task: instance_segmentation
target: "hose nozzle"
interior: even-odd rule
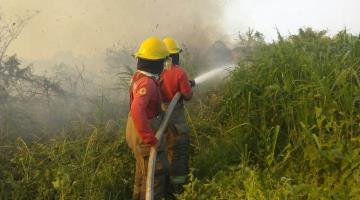
[[[196,83],[194,79],[190,80],[189,79],[189,83],[191,87],[195,87],[196,85]]]

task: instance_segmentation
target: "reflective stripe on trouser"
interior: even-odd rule
[[[146,176],[148,164],[148,160],[151,146],[146,144],[142,144],[133,123],[131,116],[129,115],[127,124],[126,133],[126,139],[129,146],[131,148],[136,160],[135,176],[134,181],[134,186],[132,198],[134,200],[141,200],[145,199],[146,185]],[[165,152],[164,144],[161,144],[158,151],[155,169],[154,186],[154,199],[160,199],[165,197],[166,191],[166,178],[168,175],[168,164]]]
[[[190,130],[186,122],[184,112],[184,108],[182,104],[178,104],[175,108],[169,123],[166,135],[166,140],[167,154],[170,166],[170,181],[175,184],[185,184],[188,171],[189,149],[189,145],[190,141],[189,138],[189,134]]]

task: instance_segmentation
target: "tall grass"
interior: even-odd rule
[[[133,166],[134,162],[125,142],[123,137],[109,138],[95,128],[89,136],[82,139],[72,139],[68,137],[61,139],[52,140],[46,144],[33,142],[30,146],[20,138],[13,144],[8,144],[6,149],[2,149],[6,146],[1,146],[0,199],[129,199],[131,194]]]
[[[279,34],[279,40],[270,44],[259,41],[256,45],[247,46],[246,54],[239,62],[239,67],[233,71],[224,86],[215,87],[192,102],[189,106],[188,122],[192,130],[191,166],[190,181],[180,199],[360,199],[360,138],[359,134],[360,118],[360,38],[343,31],[329,38],[324,31],[317,32],[310,29],[301,29],[298,34],[285,38]],[[120,127],[106,123],[103,112],[103,104],[99,104],[94,125],[89,125],[86,119],[80,119],[77,127],[60,137],[46,142],[27,142],[20,138],[13,143],[0,139],[0,199],[129,199],[131,196],[134,161],[121,133],[107,134],[112,127]],[[248,34],[248,40],[257,42]]]
[[[298,34],[283,38],[279,33],[279,40],[270,44],[261,44],[245,59],[239,62],[239,66],[233,73],[223,89],[224,92],[217,95],[217,104],[211,106],[207,115],[212,121],[212,131],[200,121],[195,124],[196,131],[201,137],[201,144],[196,146],[193,158],[193,178],[182,198],[187,199],[351,199],[360,198],[360,168],[360,138],[359,134],[360,110],[359,98],[360,86],[360,37],[349,34],[344,30],[332,37],[327,36],[325,31],[316,32],[310,29],[300,29]]]

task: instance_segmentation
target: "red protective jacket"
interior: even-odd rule
[[[186,73],[181,67],[173,64],[169,69],[164,70],[162,74],[161,75],[161,81],[162,79],[161,86],[161,91],[163,96],[163,100],[166,102],[170,102],[174,96],[177,92],[181,92],[181,94],[185,95],[185,96],[191,93],[192,91],[187,74]]]
[[[129,93],[130,95],[130,113],[132,117],[135,127],[143,143],[152,145],[156,144],[157,140],[151,128],[150,124],[150,120],[155,117],[160,113],[161,95],[159,86],[159,82],[153,78],[143,74],[137,71],[132,77]]]

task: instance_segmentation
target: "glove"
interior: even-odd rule
[[[153,135],[152,136],[146,137],[143,139],[143,143],[148,144],[152,146],[156,145],[158,142],[157,138]]]
[[[191,87],[195,87],[196,85],[195,80],[193,79],[188,81],[190,82],[189,83]]]

